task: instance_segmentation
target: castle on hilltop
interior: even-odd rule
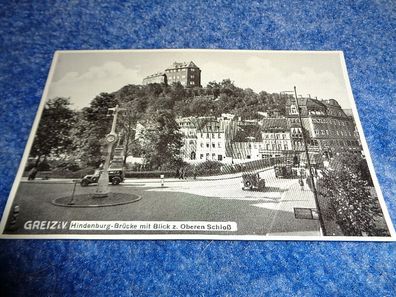
[[[164,72],[159,72],[148,76],[143,79],[143,85],[147,85],[153,83],[162,83],[171,85],[171,84],[179,82],[185,87],[201,87],[201,72],[200,68],[196,66],[194,62],[190,61],[189,63],[183,62],[174,62],[170,67],[166,68]]]

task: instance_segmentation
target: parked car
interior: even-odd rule
[[[124,181],[125,177],[124,176],[124,169],[120,168],[113,168],[108,171],[109,178],[109,182],[113,185],[117,185]],[[93,183],[97,183],[101,174],[104,171],[100,170],[101,171],[97,170],[94,174],[84,176],[80,182],[81,186],[85,187]]]
[[[263,178],[262,179],[258,173],[246,173],[242,174],[242,190],[254,190],[263,191],[265,188],[265,181]]]

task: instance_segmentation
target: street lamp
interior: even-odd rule
[[[302,135],[305,151],[305,153],[309,170],[310,176],[316,207],[317,208],[319,221],[323,235],[326,235],[326,231],[324,222],[320,208],[317,192],[310,160],[307,143],[304,131],[302,120],[300,107],[298,102],[298,98],[296,88],[296,86],[294,86],[294,91],[284,91],[280,92],[280,94],[285,93],[294,93],[296,104],[298,117],[299,119]]]

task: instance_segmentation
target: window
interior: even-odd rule
[[[202,143],[200,145],[202,149],[204,146],[204,144]]]
[[[203,159],[204,155],[202,154],[200,154],[200,159]]]
[[[290,114],[298,114],[297,109],[295,105],[291,105],[290,110]]]
[[[216,154],[214,153],[212,153],[212,160],[215,160],[216,158]]]
[[[278,144],[278,150],[282,150],[282,148],[281,144]]]
[[[209,160],[209,153],[206,153],[206,160]]]
[[[215,138],[215,133],[212,133],[212,138]]]
[[[222,161],[223,157],[222,159],[222,155],[218,155],[218,161]]]
[[[220,139],[221,138],[221,134],[219,132],[218,134],[218,138]]]
[[[206,143],[206,147],[209,148],[209,143]]]
[[[215,143],[212,143],[212,147],[215,148]]]
[[[194,85],[195,84],[194,81],[190,81],[190,85]]]
[[[221,148],[221,143],[219,141],[218,146],[218,148]]]
[[[288,150],[288,145],[286,144],[284,144],[284,150]]]

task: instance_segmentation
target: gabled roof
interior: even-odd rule
[[[194,68],[198,68],[194,62],[192,61],[191,60],[188,66],[189,67]]]
[[[178,68],[188,68],[186,67],[193,68],[198,68],[194,62],[192,61],[188,62],[190,63],[184,62],[177,62],[175,61],[172,65],[167,68],[166,70]]]

